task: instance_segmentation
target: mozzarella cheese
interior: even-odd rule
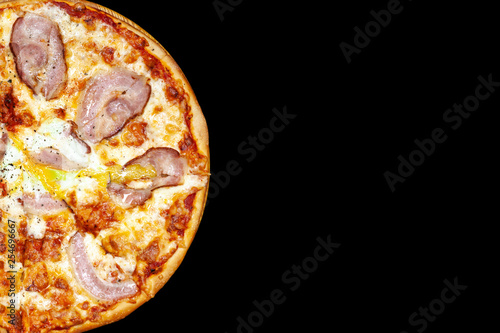
[[[99,239],[94,238],[91,234],[85,234],[84,241],[88,256],[90,261],[96,270],[96,272],[101,279],[111,281],[114,279],[126,279],[125,275],[119,272],[118,266],[127,273],[131,274],[134,272],[136,265],[135,257],[131,256],[126,258],[120,257],[114,257],[110,254],[106,254]],[[114,272],[117,276],[111,276]]]
[[[33,237],[35,239],[43,239],[44,237],[47,225],[43,218],[36,216],[32,216],[32,217],[28,219],[27,232],[29,237]]]

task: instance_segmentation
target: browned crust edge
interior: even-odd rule
[[[192,215],[184,237],[185,247],[179,248],[163,267],[161,273],[154,275],[147,280],[142,293],[133,303],[125,302],[118,303],[115,308],[102,313],[100,321],[92,322],[88,321],[80,325],[74,326],[66,330],[56,330],[52,332],[65,332],[72,333],[83,332],[115,322],[124,318],[153,297],[168,281],[180,265],[193,241],[200,224],[208,194],[208,181],[205,190],[198,192],[194,201]],[[72,5],[80,2],[91,8],[104,12],[113,19],[122,23],[122,25],[147,40],[150,46],[147,48],[148,52],[157,57],[172,73],[174,78],[179,79],[183,82],[183,88],[188,94],[192,113],[191,126],[191,132],[200,152],[208,158],[207,170],[210,170],[210,164],[209,137],[207,123],[195,94],[185,75],[167,50],[152,36],[132,21],[118,13],[108,8],[98,4],[86,1],[76,1],[56,0]],[[35,2],[50,2],[50,0],[45,1],[27,0],[0,0],[0,9],[9,7],[13,5],[22,5]]]

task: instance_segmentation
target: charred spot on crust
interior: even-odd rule
[[[86,8],[85,4],[81,3],[82,2],[78,2],[74,4],[73,9],[77,12],[83,12]]]

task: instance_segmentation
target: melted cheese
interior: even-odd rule
[[[34,292],[24,291],[22,294],[22,301],[32,305],[36,308],[41,311],[46,311],[51,309],[54,305],[51,300],[45,298],[38,292]]]
[[[32,216],[32,217],[28,219],[27,232],[29,237],[32,237],[36,239],[43,239],[45,235],[46,227],[47,227],[46,222],[43,218],[36,216]]]
[[[110,281],[114,278],[123,280],[127,277],[118,271],[118,264],[127,274],[132,274],[136,266],[135,257],[131,256],[126,258],[118,257],[114,257],[110,254],[106,254],[99,239],[94,238],[91,234],[86,234],[84,238],[85,247],[90,261],[93,265],[98,275],[101,279]],[[111,276],[114,273],[116,277]]]

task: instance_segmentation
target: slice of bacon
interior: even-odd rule
[[[151,87],[147,82],[146,78],[126,69],[120,68],[115,68],[106,73],[95,76],[88,84],[77,112],[76,122],[84,139],[89,141],[95,144],[118,133],[126,125],[128,121],[142,113],[150,97],[151,91]]]
[[[123,208],[127,209],[144,204],[152,195],[153,190],[163,187],[181,185],[184,181],[184,177],[187,172],[187,161],[182,157],[178,151],[170,148],[153,148],[148,150],[145,154],[134,159],[125,164],[124,168],[131,165],[139,165],[146,168],[151,166],[155,169],[157,176],[151,179],[151,185],[144,189],[132,189],[122,184],[110,183],[108,186],[108,192],[113,200],[119,203]]]
[[[68,207],[66,203],[61,200],[57,200],[51,197],[49,193],[38,194],[36,195],[24,193],[22,199],[23,205],[25,213],[36,215],[54,215],[64,210]]]
[[[133,296],[139,292],[139,289],[133,280],[127,280],[116,283],[110,283],[100,278],[95,271],[89,259],[86,251],[83,237],[81,233],[77,232],[70,240],[70,245],[68,249],[70,260],[75,276],[83,288],[91,295],[98,299],[108,301],[114,301]]]
[[[86,165],[83,165],[68,159],[56,149],[50,148],[46,148],[37,153],[31,153],[30,155],[37,163],[55,168],[56,169],[67,171],[74,171],[82,169],[86,167]]]
[[[35,94],[42,95],[48,100],[57,98],[62,91],[67,80],[67,66],[65,61],[64,46],[58,25],[49,19],[32,13],[28,13],[23,17],[18,18],[14,24],[11,39],[10,46],[15,58],[17,71],[22,81],[33,90]]]
[[[107,188],[109,194],[113,201],[118,202],[122,208],[127,209],[134,207],[139,206],[145,203],[152,195],[152,189],[133,189],[129,188],[122,184],[110,183]]]
[[[77,132],[78,130],[78,125],[74,122],[70,120],[66,122],[69,124],[69,127],[63,132],[64,136],[68,137],[70,136],[77,141],[80,145],[86,149],[86,154],[90,154],[92,151],[90,146],[84,141],[79,137]]]
[[[181,156],[179,152],[171,148],[151,148],[143,155],[133,159],[125,164],[125,167],[132,165],[139,165],[146,168],[152,166],[156,170],[157,176],[152,179],[152,189],[156,189],[162,187],[179,185],[183,183],[185,174],[187,173],[187,160]]]

